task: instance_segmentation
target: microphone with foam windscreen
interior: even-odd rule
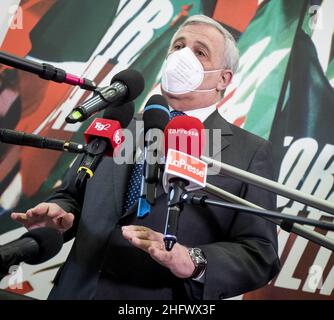
[[[51,228],[44,227],[42,228],[36,228],[24,234],[18,239],[4,245],[0,247],[0,272],[3,276],[7,274],[9,269],[11,266],[20,264],[21,262],[25,262],[29,264],[38,264],[47,261],[53,257],[61,250],[63,243],[63,238],[61,234],[58,230]]]
[[[156,189],[160,176],[160,170],[162,163],[164,160],[164,152],[163,148],[164,138],[163,132],[169,120],[170,114],[167,102],[163,96],[158,94],[152,96],[147,102],[143,114],[145,143],[144,146],[144,164],[140,194],[138,202],[137,217],[141,218],[146,216],[150,212],[151,206],[155,204]]]
[[[138,71],[129,69],[120,72],[113,77],[109,86],[95,90],[96,94],[91,98],[74,108],[70,114],[66,118],[66,122],[71,123],[81,122],[85,120],[95,113],[106,108],[121,106],[122,104],[133,100],[140,95],[144,88],[144,80],[142,75]]]
[[[167,154],[165,169],[163,180],[164,187],[168,195],[168,208],[164,236],[165,249],[170,252],[177,240],[178,219],[183,208],[183,195],[185,191],[194,190],[205,186],[207,173],[207,164],[199,159],[204,148],[205,136],[204,127],[201,121],[196,118],[188,116],[179,116],[171,120],[165,129],[165,146]]]
[[[125,103],[122,107],[111,107],[105,110],[102,118],[96,118],[88,128],[85,133],[85,140],[87,144],[86,149],[86,154],[83,159],[77,172],[76,185],[79,189],[84,190],[88,179],[92,178],[97,167],[104,155],[113,156],[116,149],[121,145],[124,140],[122,129],[127,127],[132,119],[134,114],[134,105],[133,101]]]

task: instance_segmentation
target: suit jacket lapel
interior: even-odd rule
[[[204,153],[204,155],[210,157],[215,158],[215,156],[219,155],[223,150],[229,146],[230,142],[227,137],[233,135],[230,125],[219,113],[217,109],[216,111],[211,114],[204,122],[205,129],[209,129],[209,136],[207,137],[206,146]],[[220,131],[214,131],[218,129]]]

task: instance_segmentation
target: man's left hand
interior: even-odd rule
[[[156,232],[149,228],[142,226],[131,225],[129,226],[123,226],[122,231],[123,237],[129,241],[134,246],[146,252],[156,261],[160,264],[170,269],[171,272],[176,276],[180,278],[189,278],[192,274],[195,268],[194,264],[189,255],[188,250],[185,246],[175,243],[171,251],[166,251],[165,248],[162,233]]]

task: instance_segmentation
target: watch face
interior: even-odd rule
[[[196,265],[206,263],[206,260],[203,253],[201,249],[197,248],[192,248],[189,252],[191,257]]]
[[[189,248],[188,251],[191,258],[195,266],[195,269],[191,277],[191,278],[196,280],[198,277],[202,277],[203,273],[205,272],[207,261],[205,256],[203,252],[200,248]]]

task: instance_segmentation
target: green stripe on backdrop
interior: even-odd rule
[[[334,58],[330,63],[327,69],[327,70],[326,74],[328,78],[330,81],[333,80],[334,80]]]
[[[259,9],[256,15],[240,39],[238,45],[241,57],[251,47],[263,41],[268,41],[267,45],[252,66],[245,65],[249,70],[243,76],[240,83],[244,83],[252,72],[256,71],[258,74],[266,71],[258,68],[261,63],[272,54],[282,49],[290,49],[292,45],[305,0],[288,1],[290,0],[277,0],[275,1],[270,1]],[[235,103],[241,103],[247,99],[251,94],[255,94],[252,104],[247,116],[244,127],[245,129],[263,137],[268,138],[275,112],[288,62],[288,54],[280,62],[268,75],[264,81],[259,85],[254,84],[244,91]],[[264,65],[264,70],[268,67]],[[275,63],[273,60],[270,64]]]
[[[42,18],[30,34],[32,45],[32,49],[29,54],[34,57],[42,60],[58,62],[69,61],[77,61],[82,62],[88,60],[96,48],[102,38],[114,20],[119,3],[119,0],[101,0],[97,1],[85,0],[58,0]]]
[[[308,35],[301,30],[297,35],[296,42],[291,55],[291,61],[287,75],[290,90],[287,90],[284,100],[285,104],[282,112],[278,112],[272,129],[271,138],[272,142],[276,146],[275,151],[277,163],[281,160],[286,150],[283,147],[283,140],[285,136],[290,136],[296,139],[302,137],[309,137],[313,138],[318,142],[319,150],[327,143],[334,144],[334,137],[332,133],[332,119],[334,119],[334,91],[322,69],[318,59],[317,52],[311,39]]]

